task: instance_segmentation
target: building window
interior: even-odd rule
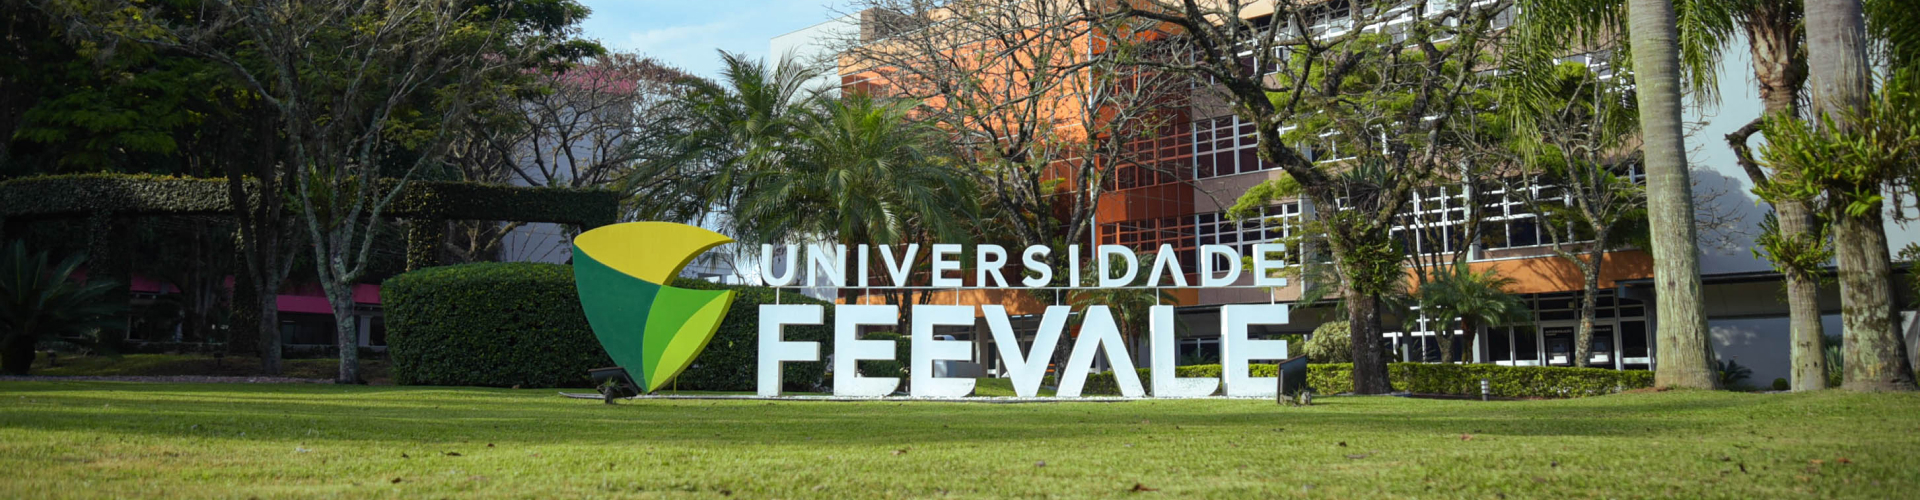
[[[1196,337],[1194,338],[1183,338],[1178,341],[1177,365],[1215,364],[1220,362],[1220,337]]]
[[[369,345],[374,346],[386,346],[386,328],[383,315],[370,316],[368,323],[368,331],[363,333]]]
[[[1466,210],[1466,192],[1463,185],[1449,186],[1434,186],[1413,190],[1408,211],[1400,216],[1401,223],[1390,230],[1392,235],[1401,242],[1403,249],[1408,255],[1450,253],[1464,250],[1462,246],[1469,215]]]
[[[1161,244],[1171,245],[1181,263],[1193,262],[1195,254],[1195,219],[1191,215],[1131,220],[1101,225],[1100,238],[1101,244],[1123,245],[1134,249],[1138,252],[1150,252],[1157,251]]]
[[[1193,150],[1194,178],[1207,178],[1273,169],[1277,166],[1262,160],[1258,157],[1258,140],[1254,124],[1243,121],[1235,115],[1195,121],[1192,125],[1193,131]]]
[[[1272,206],[1262,211],[1261,216],[1239,221],[1235,221],[1227,217],[1224,212],[1203,213],[1194,215],[1197,245],[1231,245],[1242,258],[1253,256],[1252,248],[1254,244],[1272,243],[1296,235],[1299,230],[1301,210],[1300,203],[1290,202]],[[1288,262],[1297,262],[1298,253],[1295,245],[1289,247],[1284,260]],[[1216,258],[1212,265],[1214,269],[1223,269],[1231,265]]]
[[[1189,124],[1177,124],[1164,127],[1160,130],[1130,141],[1123,145],[1125,161],[1116,162],[1107,179],[1106,190],[1117,190],[1166,184],[1191,179],[1194,171],[1186,167],[1192,164],[1194,149],[1188,146],[1192,143],[1193,126]]]
[[[282,312],[278,315],[281,321],[282,343],[289,345],[332,345],[336,343],[335,323],[332,315],[324,314],[296,313]]]

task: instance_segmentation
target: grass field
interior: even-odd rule
[[[1805,394],[1639,393],[1573,400],[1496,402],[1422,400],[1387,397],[1327,397],[1304,409],[1248,399],[1017,404],[647,401],[608,406],[540,390],[289,385],[170,385],[94,382],[0,382],[0,498],[77,497],[389,497],[587,498],[592,497],[966,497],[1629,498],[1907,497],[1920,487],[1920,395]]]
[[[263,376],[259,357],[228,356],[222,359],[202,354],[130,354],[119,356],[88,356],[60,358],[56,367],[43,352],[36,358],[32,371],[32,375],[66,376]],[[332,380],[337,377],[339,360],[331,358],[315,359],[283,359],[283,377]],[[387,361],[383,359],[362,359],[361,364],[363,378],[379,383],[388,379]]]

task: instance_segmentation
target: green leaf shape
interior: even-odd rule
[[[574,250],[575,279],[583,310],[595,335],[612,359],[649,392],[664,386],[692,363],[716,333],[732,302],[734,292],[727,290],[694,290],[660,285],[618,271],[596,259],[592,254],[576,246]]]

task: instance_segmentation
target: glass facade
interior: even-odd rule
[[[1577,293],[1553,293],[1527,296],[1527,302],[1533,313],[1533,321],[1526,324],[1487,327],[1480,341],[1480,356],[1467,358],[1505,366],[1575,366],[1574,357],[1579,302]],[[1652,361],[1652,344],[1644,304],[1636,300],[1615,297],[1613,290],[1603,290],[1597,298],[1588,366],[1623,369],[1650,369]],[[1416,337],[1433,335],[1431,331],[1416,331],[1405,335]]]

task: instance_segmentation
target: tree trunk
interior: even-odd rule
[[[247,142],[255,145],[249,153],[224,163],[227,180],[227,190],[236,224],[238,263],[235,274],[246,277],[244,281],[237,280],[233,303],[234,321],[230,323],[230,350],[247,351],[233,348],[251,346],[261,360],[263,374],[274,377],[282,374],[282,342],[278,314],[278,292],[284,278],[281,228],[284,209],[282,193],[284,172],[277,129],[268,115],[258,115],[255,137]],[[253,327],[242,327],[247,320],[254,320]]]
[[[1786,273],[1785,278],[1790,317],[1790,371],[1791,389],[1795,391],[1821,390],[1827,388],[1827,370],[1823,342],[1824,330],[1819,303],[1819,279],[1815,270],[1796,270]],[[1783,201],[1774,204],[1780,234],[1792,241],[1800,241],[1813,232],[1813,216],[1810,209],[1800,201]]]
[[[1574,361],[1576,367],[1589,367],[1591,356],[1591,345],[1597,302],[1600,275],[1604,261],[1604,247],[1599,245],[1607,236],[1607,232],[1601,232],[1596,235],[1595,245],[1589,249],[1583,279],[1583,287],[1578,325],[1576,329],[1574,352]]]
[[[1461,322],[1461,331],[1462,345],[1461,360],[1467,363],[1473,363],[1478,361],[1465,359],[1473,352],[1476,345],[1475,341],[1477,337],[1477,325],[1463,318]]]
[[[1844,388],[1863,391],[1915,390],[1913,375],[1893,312],[1891,270],[1881,202],[1866,203],[1865,210],[1850,210],[1850,205],[1860,203],[1849,194],[1861,189],[1829,189],[1834,217],[1836,259],[1839,269],[1842,303]],[[1860,0],[1807,0],[1805,15],[1809,60],[1813,85],[1812,99],[1816,112],[1843,131],[1850,129],[1850,113],[1864,110],[1871,90],[1865,50],[1864,17]],[[1855,186],[1878,193],[1880,186]]]
[[[261,359],[263,374],[270,376],[278,376],[283,373],[282,356],[283,347],[278,316],[277,293],[256,293],[254,306],[258,308],[258,323],[259,355]]]
[[[359,372],[358,356],[358,334],[356,320],[353,314],[352,284],[341,286],[328,286],[326,291],[333,310],[337,336],[339,367],[336,384],[364,384]]]
[[[1790,2],[1782,0],[1767,0],[1753,3],[1742,16],[1742,25],[1749,39],[1749,51],[1754,67],[1755,78],[1765,115],[1782,114],[1798,116],[1798,96],[1806,83],[1806,63],[1802,52],[1798,13],[1792,11]]]
[[[1752,3],[1742,15],[1742,24],[1748,37],[1755,76],[1764,108],[1763,117],[1799,118],[1798,99],[1807,79],[1805,55],[1801,48],[1800,16],[1792,2],[1776,0]],[[1783,269],[1790,317],[1790,380],[1793,391],[1827,389],[1826,362],[1823,347],[1824,330],[1819,305],[1818,269]],[[1778,221],[1777,232],[1785,242],[1810,242],[1818,224],[1806,200],[1783,199],[1771,202]],[[1745,131],[1728,136],[1755,186],[1765,185],[1770,180],[1758,165],[1753,165],[1744,151],[1751,132]],[[1775,265],[1791,265],[1777,261]]]
[[[1380,346],[1383,330],[1378,296],[1356,292],[1349,286],[1344,293],[1347,307],[1351,339],[1351,351],[1353,359],[1353,390],[1355,394],[1385,394],[1393,391],[1388,374],[1388,359]]]
[[[1871,94],[1865,48],[1864,17],[1860,0],[1806,0],[1804,23],[1806,30],[1808,59],[1812,82],[1811,101],[1817,114],[1830,119],[1843,130],[1850,128],[1847,112],[1863,110]]]
[[[1875,203],[1868,213],[1858,216],[1838,214],[1835,228],[1837,257],[1842,301],[1842,321],[1845,334],[1843,346],[1843,388],[1860,391],[1915,391],[1913,373],[1892,307],[1891,268],[1880,204]]]
[[[1664,387],[1717,388],[1702,299],[1689,174],[1686,163],[1681,111],[1675,16],[1672,0],[1628,0],[1629,29],[1643,137],[1657,313],[1657,357],[1655,384]]]

